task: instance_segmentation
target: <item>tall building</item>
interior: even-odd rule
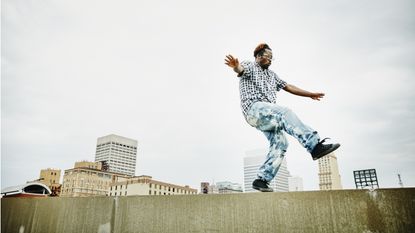
[[[146,176],[142,175],[144,176],[140,176],[129,178],[129,179],[112,183],[109,190],[109,196],[120,196],[143,195],[182,195],[197,194],[197,189],[190,188],[189,186],[181,186],[164,182],[153,180],[151,176]]]
[[[334,153],[333,152],[323,157],[318,160],[319,168],[319,184],[320,190],[327,190],[342,189],[341,178],[338,167],[337,159]]]
[[[289,191],[303,191],[303,179],[301,177],[297,176],[291,176],[288,178],[289,186]]]
[[[49,168],[45,169],[42,169],[40,172],[39,181],[47,186],[48,186],[51,191],[51,195],[54,196],[59,196],[61,191],[60,176],[61,178],[61,170],[59,169],[54,169]]]
[[[96,162],[89,162],[84,161],[80,162],[76,162],[75,167],[71,169],[65,170],[63,178],[63,182],[61,190],[61,197],[74,197],[97,196],[103,196],[108,195],[109,188],[112,183],[127,179],[131,177],[124,174],[116,173],[100,170],[101,166],[98,166]]]
[[[264,150],[254,150],[246,152],[247,157],[244,158],[244,192],[253,192],[257,191],[252,188],[252,182],[257,178],[257,174],[260,167],[264,162],[266,155],[268,152]],[[289,191],[288,178],[290,175],[287,169],[287,165],[285,157],[282,163],[277,174],[274,178],[270,183],[270,187],[276,192],[285,192]]]
[[[95,158],[95,162],[104,162],[104,170],[107,170],[111,172],[119,173],[131,176],[135,175],[136,160],[137,154],[137,141],[133,139],[128,138],[112,134],[107,136],[101,137],[97,139],[96,153]]]

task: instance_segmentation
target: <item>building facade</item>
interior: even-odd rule
[[[102,162],[98,162],[82,161],[78,161],[80,162],[75,162],[75,164],[74,168],[88,168],[98,170],[102,170]]]
[[[39,182],[48,186],[51,191],[51,196],[59,196],[61,191],[60,176],[61,178],[61,170],[59,169],[54,169],[48,168],[46,169],[42,169],[40,172],[39,178]]]
[[[153,180],[151,176],[146,176],[142,175],[144,176],[139,176],[130,178],[126,180],[115,182],[110,185],[109,192],[109,196],[120,196],[143,195],[184,195],[197,194],[197,189],[190,188],[189,186],[181,186],[164,182]]]
[[[95,158],[95,162],[104,162],[104,170],[107,170],[111,172],[119,173],[131,176],[135,175],[136,162],[137,152],[137,140],[132,139],[112,134],[107,136],[101,137],[97,139],[96,153]]]
[[[108,195],[109,188],[112,183],[130,178],[131,177],[123,174],[110,172],[88,167],[87,165],[94,166],[95,162],[89,162],[84,161],[80,162],[77,162],[75,167],[71,169],[65,170],[63,178],[63,182],[61,192],[61,197],[74,197],[97,196],[104,196]]]
[[[59,184],[60,182],[61,171],[60,169],[56,169],[46,168],[48,169],[43,169],[40,171],[40,175],[39,178],[40,182],[50,187],[51,186],[55,184]]]
[[[219,194],[236,193],[242,193],[243,191],[242,185],[237,183],[233,183],[228,181],[224,181],[220,182],[217,182],[215,186],[216,186]]]
[[[319,170],[319,186],[320,190],[331,190],[342,189],[341,178],[338,167],[337,158],[334,153],[330,153],[330,154],[323,157],[318,160]]]
[[[211,186],[209,182],[201,182],[201,186],[200,191],[201,194],[219,194],[219,191],[216,185],[212,184]]]
[[[252,187],[252,182],[257,178],[257,174],[259,169],[264,162],[267,152],[266,150],[254,150],[246,152],[247,157],[244,158],[244,192],[257,192]],[[289,192],[288,177],[290,176],[289,172],[287,168],[287,163],[285,157],[282,163],[277,174],[274,178],[270,183],[270,187],[276,192]]]

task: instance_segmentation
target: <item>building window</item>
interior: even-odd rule
[[[149,190],[149,195],[151,195],[151,190]]]
[[[127,196],[127,191],[125,191],[125,196]]]

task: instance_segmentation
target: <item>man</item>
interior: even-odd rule
[[[264,133],[270,143],[269,152],[263,165],[259,168],[258,177],[252,184],[254,189],[264,192],[273,192],[272,188],[269,187],[269,183],[276,175],[283,160],[288,144],[283,131],[296,138],[300,143],[312,156],[314,161],[332,152],[338,148],[341,144],[325,144],[325,139],[321,140],[317,132],[308,126],[301,122],[299,118],[289,109],[275,104],[277,92],[282,89],[292,94],[319,100],[324,97],[324,93],[306,91],[299,88],[282,80],[272,71],[267,68],[272,64],[273,56],[271,48],[266,44],[259,44],[254,51],[255,62],[245,61],[239,63],[238,59],[228,54],[225,59],[225,64],[232,68],[237,73],[239,78],[241,105],[244,116],[249,125],[256,128]]]

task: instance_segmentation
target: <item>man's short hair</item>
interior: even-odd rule
[[[254,53],[254,57],[261,56],[262,56],[266,49],[271,50],[272,50],[266,43],[262,43],[260,44],[255,48]]]

